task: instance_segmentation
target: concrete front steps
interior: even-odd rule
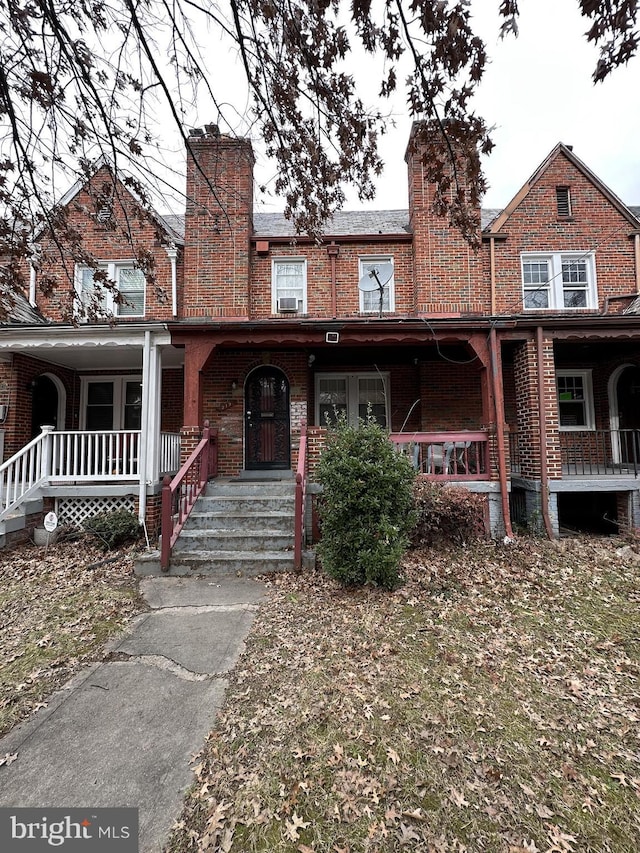
[[[292,477],[285,479],[252,479],[243,477],[209,482],[205,494],[198,499],[173,549],[168,576],[201,575],[226,576],[235,575],[254,576],[269,572],[293,571],[294,567],[294,522],[295,484]],[[158,553],[153,552],[142,557],[136,564],[136,574],[161,574]]]

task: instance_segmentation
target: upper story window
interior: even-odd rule
[[[528,255],[521,256],[524,309],[556,309],[597,308],[597,298],[594,254],[562,253]]]
[[[559,420],[559,429],[564,430],[593,430],[595,426],[595,421],[591,370],[557,370],[556,375],[558,398]]]
[[[144,316],[146,280],[143,271],[137,268],[130,262],[114,262],[100,265],[98,271],[88,267],[79,266],[76,271],[77,291],[82,305],[90,314],[94,313],[98,316],[139,317]],[[104,286],[98,273],[105,275],[107,280],[115,284],[115,290]]]
[[[274,259],[272,263],[272,313],[306,313],[306,260],[286,258],[287,259]]]
[[[359,289],[360,302],[359,309],[361,313],[370,313],[393,312],[395,308],[395,300],[393,266],[393,258],[390,256],[360,257],[359,266],[359,282],[364,278],[370,280],[371,290]],[[391,268],[391,275],[389,278],[389,268]]]
[[[572,216],[572,212],[570,188],[566,186],[556,186],[557,216],[567,218]]]

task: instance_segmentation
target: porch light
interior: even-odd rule
[[[238,382],[237,379],[233,379],[231,382],[231,390],[234,391],[236,390],[238,386]]]

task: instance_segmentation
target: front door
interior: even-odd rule
[[[617,385],[617,398],[619,418],[619,426],[620,456],[622,462],[635,463],[640,462],[640,367],[629,366],[625,368],[619,377]]]
[[[34,438],[40,434],[42,425],[50,425],[57,426],[58,410],[59,401],[57,388],[54,382],[47,375],[42,375],[35,378],[32,383],[31,437]]]
[[[273,470],[290,468],[290,429],[289,406],[289,383],[282,371],[275,367],[265,366],[253,371],[247,380],[245,390],[245,466],[247,470]]]

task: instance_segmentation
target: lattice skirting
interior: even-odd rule
[[[135,512],[134,496],[127,496],[86,497],[76,498],[56,498],[56,508],[59,524],[63,525],[80,526],[87,519],[101,513],[124,509]]]

